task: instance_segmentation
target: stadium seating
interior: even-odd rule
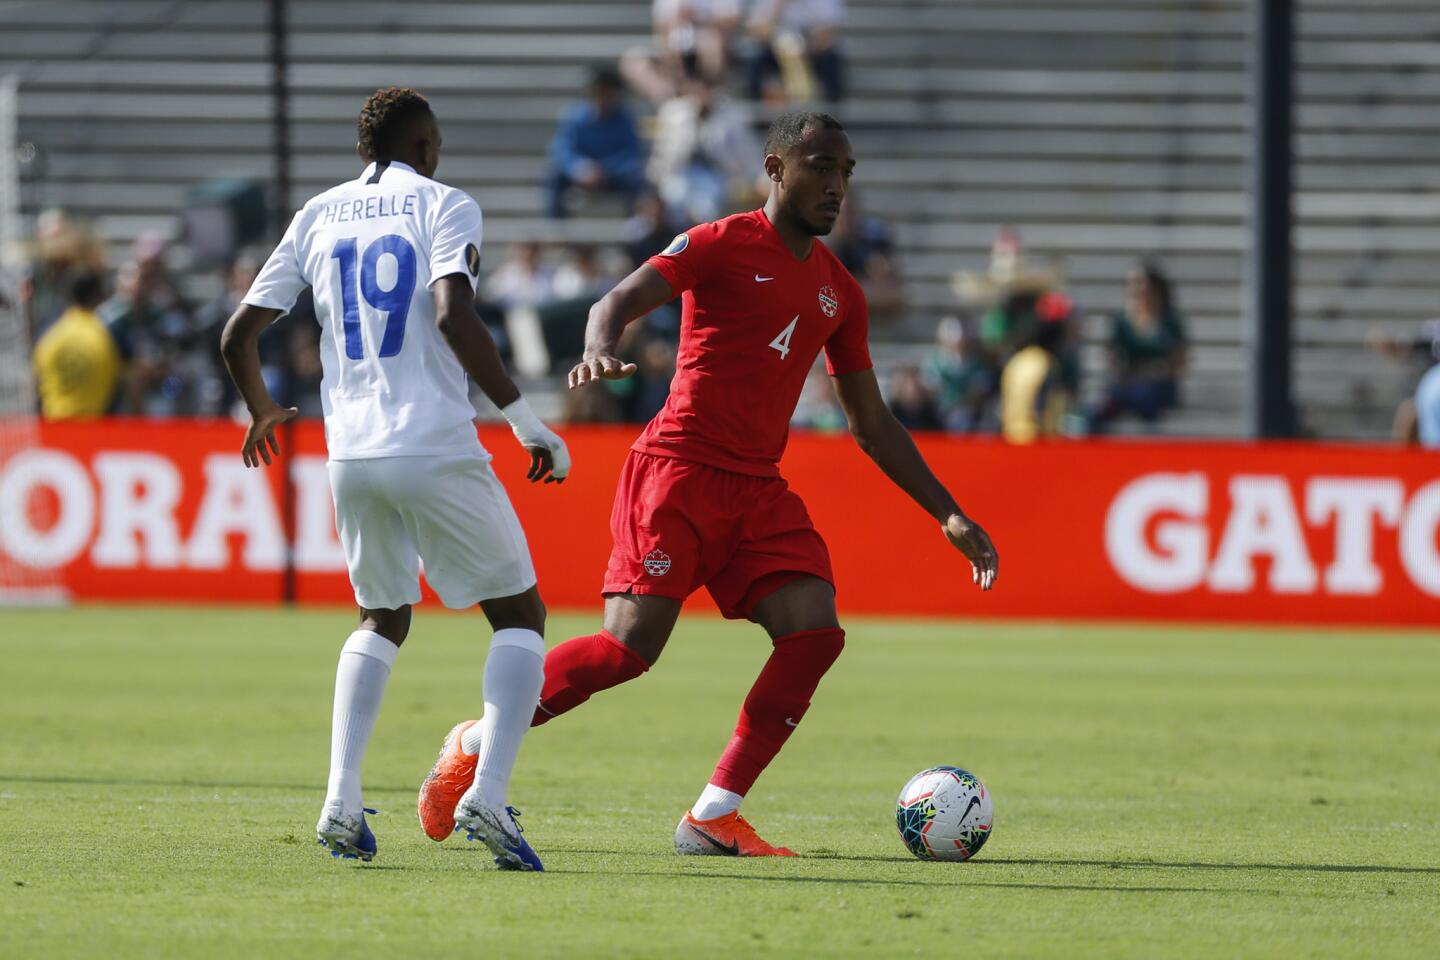
[[[956,269],[983,269],[997,228],[1015,223],[1029,251],[1064,257],[1078,304],[1096,316],[1119,305],[1126,266],[1139,254],[1158,253],[1171,269],[1197,345],[1185,390],[1188,407],[1166,425],[1171,432],[1241,435],[1248,364],[1243,320],[1247,205],[1246,3],[1169,0],[851,0],[847,39],[853,98],[838,111],[854,133],[867,209],[896,225],[917,330],[955,305],[949,279]],[[1406,384],[1398,366],[1363,349],[1364,334],[1376,323],[1408,335],[1437,311],[1440,183],[1439,57],[1440,7],[1408,0],[1299,0],[1296,380],[1306,429],[1322,436],[1381,437]],[[0,71],[22,75],[21,138],[39,144],[42,159],[27,169],[26,208],[62,205],[90,215],[117,247],[147,229],[167,228],[187,189],[202,179],[240,174],[269,178],[274,174],[267,4],[258,0],[85,2],[7,7],[0,37]],[[446,150],[441,176],[476,194],[487,213],[487,242],[497,245],[522,238],[604,240],[614,237],[614,219],[580,216],[559,228],[540,217],[537,178],[555,117],[583,82],[586,68],[648,41],[650,3],[638,0],[388,2],[309,0],[290,3],[292,203],[353,172],[354,114],[361,95],[386,82],[413,84],[431,95],[444,122]],[[1088,321],[1087,384],[1098,387],[1102,322]],[[886,350],[886,356],[915,355],[914,347]]]

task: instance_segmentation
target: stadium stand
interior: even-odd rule
[[[846,39],[851,95],[838,112],[854,134],[867,210],[894,223],[916,332],[934,328],[932,318],[956,309],[950,278],[957,269],[983,269],[997,229],[1015,224],[1031,252],[1065,258],[1071,294],[1087,316],[1086,392],[1099,389],[1101,315],[1122,303],[1125,270],[1137,255],[1157,254],[1171,271],[1195,341],[1183,409],[1164,424],[1170,434],[1242,434],[1247,357],[1242,316],[1246,236],[1246,8],[1237,0],[1197,3],[1174,0],[850,0]],[[1420,0],[1298,0],[1296,384],[1305,430],[1323,437],[1382,437],[1404,386],[1392,363],[1363,349],[1366,333],[1377,324],[1407,335],[1440,311],[1440,275],[1432,266],[1440,241],[1440,80],[1439,7]],[[274,176],[266,5],[258,0],[85,2],[4,4],[0,70],[21,75],[20,137],[41,149],[25,172],[25,211],[61,206],[91,217],[117,249],[148,229],[168,229],[193,184],[221,176]],[[542,218],[537,184],[555,117],[585,81],[586,70],[648,40],[649,3],[636,1],[305,2],[290,3],[292,204],[353,172],[354,114],[362,96],[378,85],[401,82],[427,91],[444,122],[447,149],[440,176],[475,194],[486,211],[488,243],[530,239],[609,241],[617,236],[614,218],[582,215],[558,225]],[[894,343],[877,352],[895,363],[923,348]],[[194,296],[211,295],[218,280],[196,276]]]

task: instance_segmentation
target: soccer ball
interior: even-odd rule
[[[937,766],[920,771],[909,780],[899,794],[896,809],[896,822],[903,843],[917,858],[963,862],[975,855],[985,843],[991,831],[993,808],[991,796],[979,778],[967,771],[954,766]]]

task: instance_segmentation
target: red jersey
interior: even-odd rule
[[[779,476],[778,464],[787,442],[789,425],[810,369],[823,347],[832,376],[870,369],[867,305],[860,285],[825,245],[816,240],[807,259],[797,260],[762,210],[757,210],[693,227],[648,261],[683,298],[677,367],[666,403],[631,448],[642,453],[688,460],[738,473],[757,476]]]

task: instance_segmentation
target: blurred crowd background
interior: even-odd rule
[[[264,105],[265,3],[225,0],[209,3],[9,4],[20,27],[0,49],[0,73],[20,73],[18,156],[23,187],[19,303],[32,344],[38,408],[44,416],[242,416],[218,355],[218,333],[259,269],[288,209],[349,172],[355,113],[373,84],[412,85],[431,96],[448,143],[438,177],[473,191],[488,216],[478,308],[514,372],[565,422],[645,422],[665,403],[679,328],[678,302],[633,325],[621,346],[637,377],[567,396],[554,377],[577,357],[589,305],[683,228],[763,203],[761,136],[774,113],[801,104],[831,111],[851,128],[861,164],[829,245],[866,288],[882,381],[895,414],[911,429],[998,434],[1013,442],[1110,433],[1232,434],[1244,429],[1234,395],[1243,366],[1241,239],[1226,232],[1241,218],[1240,160],[1204,138],[1206,129],[1245,122],[1243,98],[1231,78],[1241,3],[1014,4],[1101,16],[1097,24],[1005,20],[1006,5],[827,0],[683,0],[566,6],[491,2],[424,4],[422,25],[394,4],[368,26],[336,27],[343,42],[289,70],[327,73],[300,93],[299,123],[323,132],[294,139],[300,176],[277,205],[272,161],[179,164],[156,143],[101,150],[117,125],[137,116],[144,130],[177,129],[195,109],[177,101],[233,89]],[[1426,375],[1440,331],[1424,324],[1434,290],[1402,275],[1433,240],[1382,251],[1373,225],[1343,263],[1343,243],[1299,241],[1334,278],[1303,266],[1299,364],[1313,373],[1302,429],[1310,434],[1440,441],[1440,377]],[[319,416],[319,330],[304,300],[262,342],[267,380],[282,402]],[[988,28],[1008,45],[1008,64],[971,66],[926,42],[927,31],[974,40]],[[797,427],[839,431],[845,424],[819,366],[795,415]],[[293,0],[285,11],[301,51],[343,5]],[[1398,212],[1376,187],[1331,189],[1331,207],[1371,201],[1409,231],[1434,211]],[[1123,69],[1123,42],[1140,38],[1193,60]],[[176,151],[221,157],[236,136],[216,131],[181,136]],[[1332,5],[1316,0],[1301,25],[1336,34]],[[248,12],[254,17],[243,49],[216,38]],[[1187,318],[1187,290],[1172,261],[1199,291],[1199,328]],[[108,194],[86,180],[87,157],[107,166]],[[267,106],[242,110],[239,127],[265,130]],[[25,49],[24,30],[76,40]],[[163,46],[171,60],[143,79],[145,60]],[[992,127],[1034,147],[994,148]],[[1054,42],[1066,34],[1098,51],[1083,55]],[[234,64],[256,67],[242,83],[224,80]],[[153,212],[167,189],[175,202],[169,218]],[[486,141],[490,132],[513,140],[504,153]],[[536,75],[574,49],[565,70]],[[467,107],[467,76],[484,90]],[[1362,153],[1384,152],[1374,133]],[[1099,28],[1129,23],[1129,35]]]

